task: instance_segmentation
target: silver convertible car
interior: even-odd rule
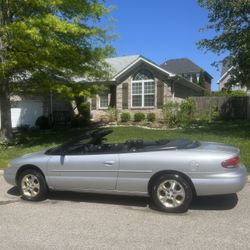
[[[109,129],[94,129],[85,132],[82,136],[54,148],[25,155],[10,162],[9,166],[4,172],[5,181],[13,185],[17,185],[20,190],[23,199],[33,201],[45,199],[49,190],[71,191],[116,194],[139,196],[151,196],[158,209],[168,212],[184,212],[188,209],[193,197],[198,196],[235,193],[241,190],[245,185],[247,178],[246,168],[240,161],[240,150],[232,146],[218,143],[192,141],[184,139],[172,140],[162,140],[151,142],[145,142],[141,140],[132,140],[117,144],[106,143],[106,136],[113,131]]]

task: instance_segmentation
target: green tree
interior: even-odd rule
[[[110,37],[109,27],[102,28],[100,24],[105,16],[108,14],[110,9],[104,6],[104,1],[100,0],[27,0],[23,1],[9,0],[1,0],[0,5],[0,96],[1,118],[1,138],[9,141],[12,137],[10,103],[10,95],[13,93],[45,93],[49,90],[63,95],[72,97],[76,96],[83,96],[91,93],[98,87],[87,86],[83,89],[82,85],[73,83],[73,79],[87,76],[96,79],[102,78],[107,76],[108,68],[103,59],[112,54],[113,50],[109,43]]]
[[[198,42],[198,46],[219,54],[224,53],[229,53],[229,57],[233,66],[235,67],[232,84],[236,82],[240,82],[243,85],[250,87],[250,29],[249,25],[250,21],[250,0],[197,0],[200,6],[208,10],[208,15],[209,25],[204,29],[207,30],[212,29],[216,33],[214,37],[210,39],[203,39]]]

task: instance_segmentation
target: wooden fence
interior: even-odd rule
[[[200,114],[215,112],[217,112],[219,116],[220,119],[250,119],[250,96],[238,97],[221,97],[217,96],[213,97],[209,97],[205,96],[206,97],[193,97],[196,102],[197,112]]]

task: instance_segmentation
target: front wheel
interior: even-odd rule
[[[184,178],[177,174],[165,174],[156,179],[153,185],[152,193],[152,197],[155,204],[157,208],[165,212],[170,212],[175,213],[186,212],[188,209],[192,200],[193,195],[192,190],[189,183]]]
[[[21,173],[21,174],[18,179],[18,187],[20,191],[21,195],[24,200],[35,201],[40,201],[45,199],[48,191],[47,185],[45,180],[43,176],[39,171],[31,169],[28,169]]]

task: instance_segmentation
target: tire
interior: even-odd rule
[[[151,195],[154,202],[158,209],[165,212],[174,213],[182,213],[187,211],[189,207],[192,200],[193,194],[191,187],[187,180],[181,176],[177,174],[165,174],[156,179],[156,180],[153,184]]]
[[[21,196],[24,200],[33,201],[40,201],[46,199],[48,191],[48,189],[44,176],[38,171],[33,169],[30,169],[23,171],[20,175],[18,179],[18,187],[21,194]]]

